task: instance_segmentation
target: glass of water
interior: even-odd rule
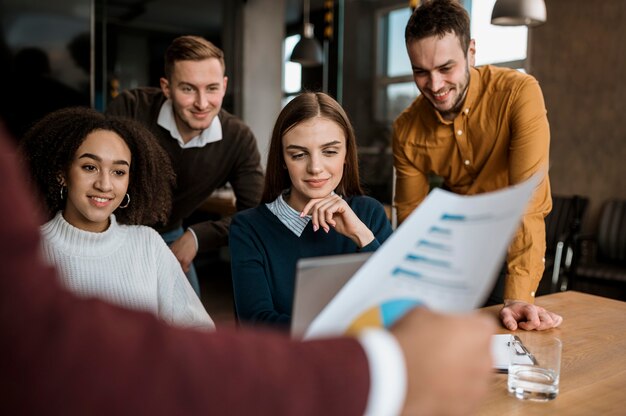
[[[509,347],[510,364],[508,370],[508,391],[516,397],[523,400],[546,401],[554,399],[558,395],[559,387],[562,342],[557,338],[544,333],[536,332],[527,332],[512,338]]]

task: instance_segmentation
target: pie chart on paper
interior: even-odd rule
[[[401,317],[411,308],[421,305],[421,302],[411,299],[394,299],[372,307],[366,310],[351,322],[346,332],[349,334],[355,334],[368,327],[387,328],[392,325],[395,321]]]

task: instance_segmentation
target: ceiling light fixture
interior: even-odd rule
[[[491,22],[493,25],[508,26],[519,26],[524,25],[530,27],[537,26],[546,22],[547,13],[546,12],[546,6],[544,0],[497,0],[492,11]]]
[[[298,63],[305,67],[321,65],[323,62],[323,55],[321,47],[318,41],[314,37],[314,25],[309,22],[309,0],[304,0],[304,16],[303,35],[299,42],[294,47],[290,57],[290,61]]]

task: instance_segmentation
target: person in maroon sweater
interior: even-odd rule
[[[170,415],[175,414],[360,415],[365,412],[370,393],[370,369],[363,345],[353,338],[340,338],[297,343],[275,333],[224,329],[209,333],[174,328],[160,322],[151,314],[123,309],[95,299],[80,298],[61,287],[52,268],[44,265],[39,256],[38,220],[35,207],[16,162],[16,153],[10,149],[0,123],[0,175],[3,191],[0,195],[0,335],[0,414],[40,415],[121,415],[130,414]],[[407,377],[402,412],[407,414],[465,414],[473,409],[486,390],[491,366],[488,341],[494,329],[492,320],[479,316],[450,317],[415,308],[390,330],[403,354]]]

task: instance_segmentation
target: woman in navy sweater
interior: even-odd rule
[[[265,323],[288,328],[291,318],[296,262],[301,258],[374,251],[388,238],[392,231],[383,207],[377,200],[364,196],[359,181],[356,141],[353,129],[345,112],[335,100],[323,93],[304,93],[293,99],[281,112],[274,127],[268,157],[262,202],[259,206],[236,214],[231,224],[229,234],[232,272],[236,310],[240,321],[252,323]]]

